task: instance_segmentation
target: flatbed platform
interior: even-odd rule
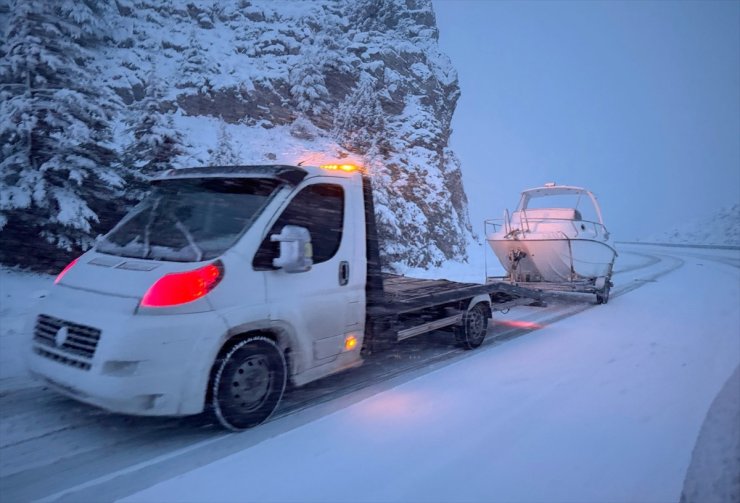
[[[383,294],[380,300],[370,308],[370,313],[376,315],[401,314],[436,307],[454,302],[472,298],[479,295],[489,295],[495,310],[497,304],[519,299],[531,303],[541,302],[541,296],[539,292],[529,289],[507,284],[501,282],[473,283],[456,282],[442,279],[427,279],[413,278],[399,275],[383,274]]]

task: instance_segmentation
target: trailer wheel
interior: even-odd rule
[[[608,279],[602,291],[596,294],[596,303],[600,305],[600,304],[604,304],[608,303],[610,292],[611,283]]]
[[[247,429],[264,422],[276,409],[286,387],[287,373],[287,365],[283,354],[274,341],[262,336],[254,336],[238,343],[222,358],[217,361],[216,370],[212,384],[212,405],[214,414],[219,423],[225,428],[236,431]]]
[[[480,346],[487,335],[488,321],[490,317],[490,308],[482,302],[477,304],[464,315],[462,326],[456,329],[456,342],[466,350],[474,349]]]

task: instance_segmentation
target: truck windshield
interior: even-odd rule
[[[216,258],[230,248],[252,223],[282,183],[277,180],[264,178],[196,179],[167,180],[158,182],[150,194],[98,243],[96,250],[102,253],[135,258],[185,262],[201,261]]]

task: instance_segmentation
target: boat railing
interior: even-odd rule
[[[490,234],[498,233],[502,228],[506,229],[508,235],[508,230],[510,226],[509,222],[505,219],[486,219],[484,222],[484,234],[487,238]]]
[[[526,210],[523,210],[519,212],[520,222],[520,229],[521,229],[525,232],[530,232],[529,218],[527,214]]]
[[[511,227],[510,216],[508,208],[506,208],[504,214],[504,223],[506,235],[509,235],[511,232]]]
[[[532,228],[537,224],[555,223],[564,224],[569,223],[573,228],[576,237],[591,228],[594,236],[608,240],[609,234],[605,226],[599,222],[589,220],[553,217],[536,216],[532,216],[528,214],[526,209],[517,211],[519,218],[519,228],[525,232],[532,232]]]
[[[585,231],[589,228],[593,229],[594,236],[598,237],[602,237],[604,240],[608,240],[609,234],[605,226],[601,223],[593,221],[585,220],[577,220],[571,221],[577,235]]]
[[[526,209],[515,212],[512,217],[507,208],[504,213],[504,217],[495,219],[486,219],[484,222],[484,230],[485,236],[500,232],[503,227],[505,236],[510,236],[514,233],[530,233],[535,225],[543,223],[557,223],[563,225],[571,225],[576,237],[590,229],[592,230],[593,236],[607,240],[609,239],[609,234],[605,226],[599,222],[588,220],[576,220],[568,218],[548,217],[532,216],[528,215]]]
[[[503,227],[504,231],[504,234],[508,236],[512,232],[511,219],[508,208],[506,209],[503,218],[488,219],[484,220],[484,235],[487,236],[493,233],[498,233]]]

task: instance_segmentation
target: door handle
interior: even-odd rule
[[[339,267],[339,285],[344,286],[348,284],[349,279],[349,275],[350,269],[348,261],[341,261]]]

